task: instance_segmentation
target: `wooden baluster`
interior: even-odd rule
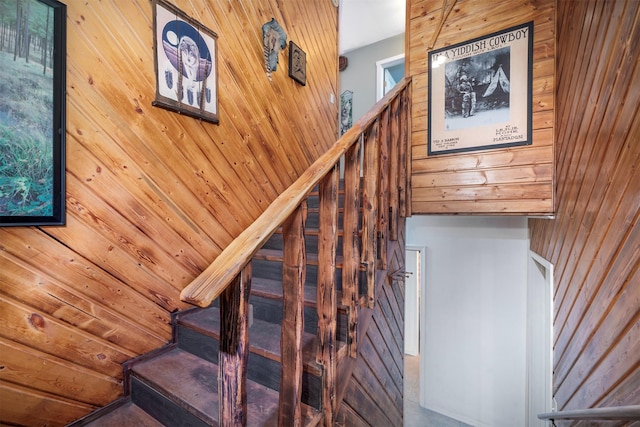
[[[378,178],[378,194],[377,225],[378,249],[378,257],[380,261],[380,269],[387,270],[387,243],[389,224],[389,150],[390,128],[390,109],[386,107],[380,115],[379,144],[379,155],[378,163],[379,167]]]
[[[399,96],[401,101],[400,120],[400,136],[399,140],[400,148],[400,156],[399,160],[400,170],[400,182],[402,187],[400,189],[400,216],[404,218],[411,216],[411,138],[409,137],[411,132],[411,85],[408,85]]]
[[[323,384],[323,403],[324,423],[326,427],[332,427],[334,423],[336,404],[336,327],[337,323],[336,278],[336,256],[338,217],[338,170],[336,166],[319,184],[319,216],[318,257],[317,297],[318,335],[319,340],[316,361],[324,367]]]
[[[249,297],[251,286],[251,264],[249,263],[220,296],[220,330],[218,386],[219,402],[219,426],[231,427],[246,426],[247,418],[247,400],[246,381],[248,357],[249,353],[248,330]]]
[[[303,364],[302,357],[303,314],[304,304],[304,285],[306,274],[306,253],[304,237],[304,229],[307,212],[306,201],[301,204],[283,224],[283,316],[281,338],[281,372],[278,423],[279,426],[300,426],[302,422],[301,405]]]
[[[389,149],[389,178],[390,182],[389,189],[389,239],[395,241],[398,239],[398,224],[399,184],[399,147],[400,143],[399,139],[400,131],[400,105],[399,98],[395,97],[391,104],[390,148]]]
[[[342,279],[342,304],[349,308],[348,317],[348,341],[350,357],[355,358],[357,354],[357,334],[359,287],[360,250],[359,241],[360,191],[360,168],[361,139],[349,148],[345,155],[343,222],[343,256]]]
[[[379,124],[377,120],[365,131],[364,144],[364,163],[363,168],[364,180],[362,210],[362,262],[366,268],[367,288],[367,306],[373,309],[375,300],[375,278],[377,251],[376,225],[377,221],[377,209],[378,201],[377,192],[378,170],[379,170],[378,161]]]

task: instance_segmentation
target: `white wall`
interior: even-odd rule
[[[426,246],[426,283],[423,295],[420,366],[421,382],[421,406],[475,426],[508,427],[525,425],[526,375],[526,298],[528,243],[527,220],[523,217],[414,216],[407,221],[407,245]]]

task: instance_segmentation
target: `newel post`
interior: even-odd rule
[[[220,332],[218,385],[219,403],[219,425],[226,427],[235,427],[246,426],[247,420],[247,396],[246,385],[247,367],[249,351],[248,330],[249,297],[251,285],[251,266],[250,262],[220,295]]]

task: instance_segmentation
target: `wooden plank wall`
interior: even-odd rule
[[[412,152],[412,213],[417,214],[485,213],[518,214],[548,214],[554,212],[554,132],[555,42],[555,0],[502,0],[488,1],[466,0],[408,0],[406,51],[409,75],[413,77]],[[444,9],[453,3],[454,7],[444,21],[432,49],[437,49],[485,35],[530,21],[534,22],[533,103],[533,144],[529,146],[432,156],[427,156],[428,92],[428,58],[429,46],[440,25]]]
[[[558,209],[555,220],[530,219],[531,249],[554,264],[554,393],[560,410],[640,404],[640,68],[640,4],[637,0],[593,1],[558,0],[558,7],[557,188]]]
[[[400,280],[392,274],[405,271],[405,219],[399,219],[398,230],[398,240],[388,242],[387,254],[388,262],[388,270],[379,270],[376,279],[375,302],[373,310],[362,305],[359,311],[358,332],[358,358],[353,360],[352,375],[346,386],[346,391],[337,414],[335,426],[403,426],[404,345],[404,314],[405,282],[403,276]]]
[[[170,341],[170,312],[187,307],[179,299],[179,291],[198,275],[268,204],[336,140],[338,108],[329,98],[337,93],[337,9],[327,0],[281,2],[277,0],[195,0],[175,2],[185,12],[218,34],[218,80],[220,125],[213,125],[151,106],[155,89],[151,2],[147,0],[67,0],[67,225],[59,228],[0,228],[0,384],[0,425],[61,425],[115,399],[122,391],[122,362]],[[261,26],[274,17],[307,55],[307,84],[303,87],[287,76],[287,50],[280,53],[278,69],[269,80],[264,67]]]

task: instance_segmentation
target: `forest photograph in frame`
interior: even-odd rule
[[[0,40],[0,226],[12,226],[65,225],[65,158],[66,22],[66,5],[55,0],[3,0],[0,4],[0,11],[4,36]]]
[[[505,30],[429,52],[428,57],[429,66],[428,139],[428,155],[433,155],[526,145],[531,145],[533,25],[532,21]]]

